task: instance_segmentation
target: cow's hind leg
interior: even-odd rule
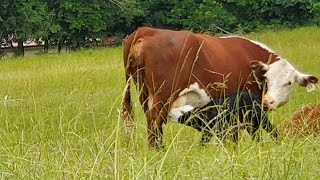
[[[128,72],[126,74],[126,85],[123,94],[123,110],[122,114],[124,119],[125,126],[125,130],[126,134],[130,136],[131,137],[133,129],[134,124],[133,117],[132,107],[130,89],[130,76]]]
[[[149,110],[147,114],[147,118],[148,136],[148,143],[150,148],[159,148],[163,147],[162,137],[163,135],[163,129],[162,127],[164,122],[166,122],[167,117],[168,113],[165,106],[160,103],[155,104],[157,105],[152,106]]]
[[[143,84],[140,91],[141,91],[139,97],[140,104],[142,105],[144,112],[145,113],[147,114],[149,108],[148,107],[148,91],[145,85]]]

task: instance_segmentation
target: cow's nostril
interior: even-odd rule
[[[264,101],[266,105],[271,105],[275,103],[275,101],[271,98],[265,98],[265,100]]]

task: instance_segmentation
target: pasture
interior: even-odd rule
[[[170,121],[164,127],[164,140],[165,148],[161,150],[149,150],[147,144],[146,119],[138,102],[137,92],[134,92],[135,122],[136,130],[131,142],[124,135],[123,123],[120,116],[122,93],[125,84],[122,54],[122,47],[102,48],[85,50],[69,53],[27,56],[23,58],[8,58],[0,60],[0,175],[2,179],[162,179],[320,179],[320,138],[316,136],[297,136],[291,137],[281,134],[280,140],[276,142],[263,133],[263,141],[259,143],[253,142],[245,132],[238,146],[221,146],[218,141],[213,139],[204,147],[198,145],[202,134],[191,128]],[[246,35],[247,37],[263,42],[288,60],[298,69],[304,72],[311,73],[320,78],[320,28],[314,27],[308,27],[291,30],[271,31]],[[304,87],[297,87],[295,94],[288,103],[269,115],[270,120],[279,127],[292,113],[295,109],[305,104],[320,103],[320,90],[319,85],[316,90],[308,94]]]

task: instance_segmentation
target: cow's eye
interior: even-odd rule
[[[290,80],[289,82],[284,85],[287,85],[288,86],[292,84],[292,82]]]

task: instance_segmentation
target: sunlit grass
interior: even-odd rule
[[[281,137],[280,142],[275,142],[264,133],[264,143],[253,143],[246,133],[236,148],[230,145],[222,146],[214,138],[206,147],[199,146],[201,134],[189,127],[170,122],[165,125],[164,134],[165,149],[159,150],[148,150],[147,143],[146,119],[138,102],[137,92],[133,92],[134,96],[136,130],[133,138],[130,142],[124,135],[122,120],[119,115],[121,108],[121,97],[125,82],[122,57],[122,47],[117,48],[100,48],[69,53],[28,56],[21,58],[8,58],[0,61],[0,176],[5,179],[96,179],[100,178],[105,179],[319,179],[320,149],[320,139],[314,136],[291,138]],[[276,32],[268,32],[246,35],[249,37],[263,42],[286,58],[296,67],[300,70],[320,77],[319,69],[320,65],[320,28],[310,27]],[[303,87],[297,87],[295,95],[285,106],[270,114],[270,119],[277,125],[281,126],[282,122],[289,117],[295,109],[305,104],[320,102],[320,89],[308,94]]]

